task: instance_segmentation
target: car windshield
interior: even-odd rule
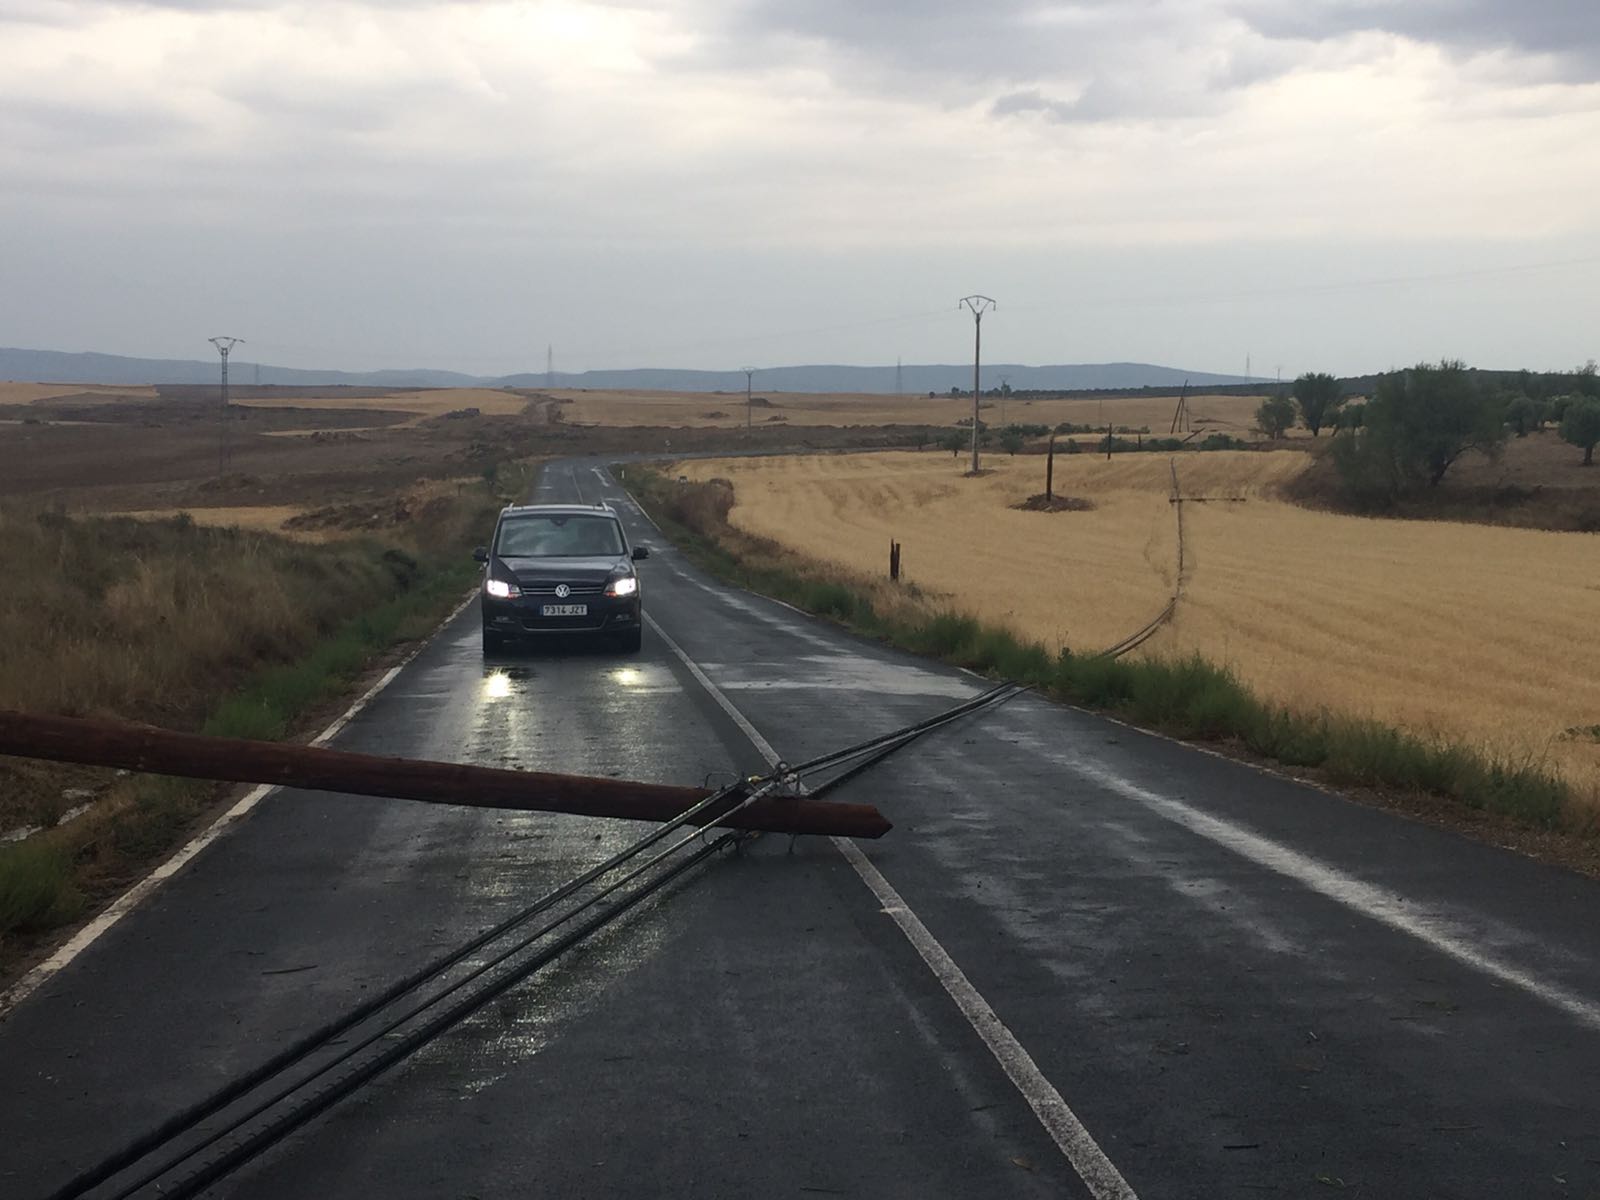
[[[619,555],[624,552],[619,523],[612,517],[557,513],[522,516],[507,520],[501,525],[496,552],[503,557],[594,557]]]

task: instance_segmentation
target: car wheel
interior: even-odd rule
[[[619,647],[625,653],[638,653],[642,647],[642,627],[619,635]]]
[[[482,632],[482,649],[484,654],[488,655],[500,653],[505,648],[505,639],[502,634],[485,626]]]

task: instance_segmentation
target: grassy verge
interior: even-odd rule
[[[637,466],[628,466],[624,482],[667,534],[705,569],[727,581],[785,601],[902,648],[985,673],[1031,684],[1053,698],[1096,709],[1185,740],[1228,744],[1285,766],[1313,769],[1329,783],[1422,795],[1503,818],[1529,829],[1593,838],[1597,832],[1593,810],[1577,801],[1562,778],[1539,763],[1497,760],[1469,747],[1333,713],[1293,710],[1258,698],[1228,670],[1196,657],[1107,659],[1051,650],[966,614],[941,609],[914,591],[848,575],[728,524],[734,490],[725,482],[679,483]]]
[[[0,707],[129,718],[226,736],[272,739],[288,736],[307,714],[338,698],[381,654],[427,633],[468,588],[477,571],[466,551],[489,525],[500,502],[493,479],[432,506],[392,537],[308,544],[268,534],[200,526],[182,516],[164,521],[68,517],[58,512],[0,512],[0,572],[18,583],[0,601]],[[48,827],[23,841],[0,847],[0,957],[9,957],[35,937],[75,918],[175,844],[216,799],[217,787],[201,782],[151,778],[24,760],[0,759],[0,830],[33,823]],[[54,825],[62,809],[87,794],[95,798],[91,812],[65,825]]]

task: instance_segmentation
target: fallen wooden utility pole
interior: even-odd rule
[[[213,737],[126,723],[0,711],[0,754],[201,779],[253,783],[463,806],[667,822],[711,794],[708,790],[607,779],[375,756],[306,746]],[[758,799],[731,816],[718,807],[698,816],[695,823],[769,832],[878,838],[892,827],[875,807],[784,796]]]

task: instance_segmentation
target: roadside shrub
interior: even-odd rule
[[[51,839],[37,837],[20,843],[0,848],[0,933],[11,931],[26,932],[50,927],[75,917],[83,901],[73,884],[70,857]]]
[[[850,589],[839,583],[814,583],[805,590],[803,606],[818,614],[845,619],[853,617],[862,602]]]
[[[979,623],[972,617],[950,612],[941,612],[906,630],[906,640],[912,650],[932,656],[951,657],[976,640],[979,630]]]

